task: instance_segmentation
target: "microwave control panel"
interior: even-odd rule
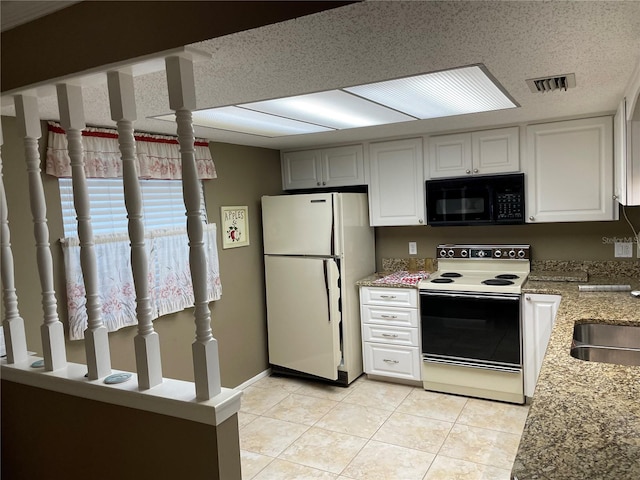
[[[499,221],[520,220],[524,218],[522,196],[521,192],[496,192],[496,203],[497,209],[496,216],[496,220]]]

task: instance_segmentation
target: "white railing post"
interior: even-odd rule
[[[38,271],[40,279],[44,320],[41,326],[41,333],[45,370],[52,371],[65,367],[67,363],[64,336],[64,328],[58,317],[54,285],[53,262],[50,247],[46,205],[40,167],[40,157],[38,147],[38,140],[41,136],[41,128],[38,110],[38,102],[37,97],[29,95],[18,95],[14,97],[19,135],[23,137],[29,184],[30,203],[34,226]]]
[[[142,198],[136,163],[136,154],[133,122],[136,118],[136,109],[133,76],[125,72],[113,71],[107,73],[109,95],[112,120],[116,121],[123,168],[123,179],[126,207],[128,215],[128,227],[131,249],[131,264],[136,294],[138,329],[134,342],[138,380],[140,388],[147,389],[163,383],[159,337],[153,326],[152,313],[148,289],[148,261],[145,248],[144,229],[142,210]]]
[[[192,121],[192,111],[196,108],[193,63],[191,59],[184,56],[171,56],[166,58],[166,68],[170,108],[175,111],[182,166],[183,194],[187,217],[187,230],[189,241],[189,258],[194,295],[195,311],[196,339],[192,346],[196,397],[203,400],[209,399],[221,393],[221,386],[217,340],[212,336],[211,319],[207,297],[206,259],[203,238],[203,224],[200,207],[200,183],[196,168],[194,144],[195,140]]]
[[[11,249],[7,207],[2,171],[2,158],[0,154],[0,266],[3,289],[3,300],[6,314],[3,323],[4,336],[7,359],[8,364],[12,364],[26,361],[28,357],[24,321],[18,312],[18,302],[15,285],[13,255]],[[0,126],[0,148],[3,143],[2,129]]]
[[[82,96],[82,90],[80,86],[67,84],[57,84],[57,93],[61,124],[66,131],[72,176],[73,195],[78,224],[78,234],[80,245],[80,262],[84,279],[88,322],[87,328],[84,333],[88,373],[88,379],[94,380],[111,374],[111,367],[107,329],[102,322],[98,288],[97,264],[95,255],[93,233],[90,214],[90,205],[84,168],[84,154],[81,136],[82,130],[85,126]]]

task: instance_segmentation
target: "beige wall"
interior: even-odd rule
[[[96,480],[179,479],[239,480],[241,476],[237,415],[232,416],[217,427],[173,417],[68,395],[2,380],[2,478],[17,480],[54,479],[79,480],[89,479]]]
[[[234,387],[268,368],[261,231],[260,198],[263,194],[281,194],[281,184],[279,155],[277,151],[251,147],[211,143],[211,148],[219,179],[205,181],[205,195],[209,221],[219,224],[221,205],[247,205],[249,209],[250,246],[223,250],[220,233],[218,231],[218,245],[223,293],[220,300],[211,304],[213,333],[219,343],[222,382],[224,386]],[[20,313],[25,320],[29,350],[42,353],[39,328],[42,321],[41,298],[35,253],[32,218],[30,214],[27,177],[22,143],[17,135],[15,118],[2,117],[4,144],[2,148],[3,172],[8,206],[12,248],[15,262],[15,274]],[[192,308],[154,320],[154,325],[160,336],[164,377],[193,381],[191,348],[195,335]],[[43,174],[56,283],[59,317],[66,322],[66,301],[64,286],[62,254],[57,239],[63,236],[58,186],[55,178]],[[133,340],[137,328],[129,327],[109,334],[112,362],[114,369],[135,371]],[[74,341],[67,344],[68,360],[77,363],[85,363],[84,342]],[[46,138],[39,143],[44,146]]]
[[[614,260],[614,247],[612,242],[615,238],[632,240],[633,232],[620,213],[620,221],[601,222],[558,223],[505,226],[467,227],[432,227],[428,226],[410,227],[382,227],[376,229],[376,254],[377,268],[381,270],[381,258],[408,258],[408,241],[417,241],[419,258],[436,256],[436,246],[441,243],[523,243],[532,245],[532,257],[536,260]],[[627,214],[637,231],[640,226],[640,207],[627,207]]]

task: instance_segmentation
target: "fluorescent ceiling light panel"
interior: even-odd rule
[[[415,120],[415,118],[377,104],[341,90],[328,91],[245,104],[241,105],[241,107],[266,113],[338,129],[362,127]]]
[[[511,108],[517,106],[478,65],[450,70],[345,88],[344,90],[421,119],[426,119]]]
[[[202,110],[193,112],[193,124],[199,126],[269,137],[325,132],[336,130],[402,122],[418,119],[426,119],[512,108],[518,106],[480,64],[455,69],[334,90],[238,105]],[[175,115],[165,115],[153,118],[175,121]]]
[[[274,116],[233,106],[224,107],[192,112],[193,125],[261,136],[273,137],[331,131],[334,129]],[[175,121],[175,114],[153,117],[162,120]]]

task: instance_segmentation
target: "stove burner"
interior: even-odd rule
[[[483,284],[488,285],[501,286],[510,285],[514,284],[514,282],[510,280],[498,278],[491,278],[493,279],[488,279],[481,282]]]
[[[431,283],[453,283],[453,279],[449,278],[436,278],[432,280],[431,279]]]
[[[494,277],[497,279],[504,279],[509,280],[518,279],[519,277],[518,275],[512,274],[501,274]]]
[[[447,278],[457,278],[462,277],[462,274],[455,272],[445,272],[440,275],[441,279],[442,277]]]

